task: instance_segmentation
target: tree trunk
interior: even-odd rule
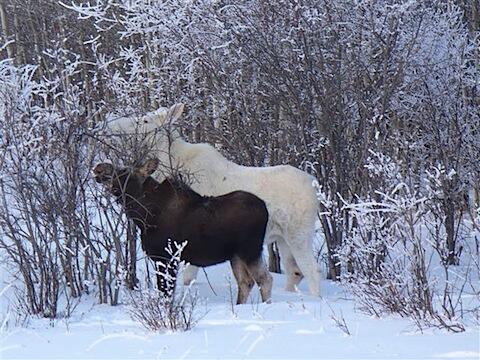
[[[6,42],[8,42],[13,39],[10,39],[10,30],[8,21],[8,17],[6,11],[5,6],[3,2],[0,2],[0,22],[3,32],[4,33]],[[13,42],[8,44],[6,48],[7,52],[8,58],[13,59],[15,63],[15,57],[14,44]]]
[[[472,2],[472,12],[470,22],[470,27],[473,33],[477,33],[480,29],[480,3],[476,0],[471,0]]]
[[[20,64],[26,64],[25,50],[22,44],[21,43],[20,32],[17,30],[15,35],[16,39],[15,40],[16,50],[15,59],[16,57],[16,62]],[[20,29],[19,21],[18,18],[17,11],[13,12],[14,26],[15,29]]]
[[[136,237],[135,226],[133,222],[129,220],[127,227],[127,249],[126,262],[127,270],[126,285],[128,289],[133,290],[138,281],[136,274],[136,263],[137,259],[136,246]]]
[[[327,279],[337,281],[340,279],[341,272],[341,268],[336,254],[336,250],[341,242],[342,232],[337,230],[336,224],[333,218],[328,218],[327,215],[322,215],[320,218],[324,234],[327,247],[328,262],[328,266]],[[340,240],[338,237],[340,234]]]
[[[455,207],[452,199],[447,197],[444,201],[445,222],[446,238],[446,246],[448,253],[445,259],[447,265],[458,265],[458,259],[456,251],[455,226]]]
[[[269,254],[268,261],[268,267],[270,272],[279,273],[281,273],[280,258],[278,251],[275,244],[273,243],[268,245],[268,256]]]

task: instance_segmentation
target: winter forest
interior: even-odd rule
[[[480,351],[480,3],[476,0],[413,1],[409,0],[185,0],[181,1],[127,0],[0,0],[0,338],[0,358],[357,358],[478,358]],[[312,175],[318,206],[312,250],[320,271],[320,297],[310,296],[305,278],[294,292],[285,290],[285,265],[276,242],[265,244],[263,255],[273,276],[272,303],[262,303],[255,286],[246,305],[235,305],[236,285],[228,265],[200,270],[197,281],[185,287],[179,276],[176,293],[167,301],[156,289],[155,268],[142,250],[139,230],[105,189],[94,181],[91,170],[100,161],[132,167],[156,152],[154,146],[143,132],[113,136],[107,125],[119,119],[142,119],[180,102],[185,108],[172,127],[188,143],[207,143],[233,163],[250,167],[290,165]],[[193,184],[196,174],[161,163],[163,171]],[[282,342],[291,347],[286,352],[277,347]]]

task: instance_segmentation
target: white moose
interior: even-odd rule
[[[312,243],[315,231],[315,222],[317,217],[318,203],[315,189],[312,185],[315,179],[309,174],[291,166],[285,165],[266,167],[249,167],[236,164],[228,160],[209,144],[203,143],[194,144],[186,142],[172,126],[183,113],[184,104],[176,104],[169,108],[161,108],[141,118],[122,118],[109,122],[107,131],[111,133],[131,134],[139,132],[153,137],[153,151],[160,162],[194,175],[192,189],[203,195],[216,196],[237,190],[251,192],[265,201],[269,212],[269,220],[265,242],[269,244],[276,241],[287,278],[286,290],[295,291],[298,284],[305,275],[311,295],[320,296],[320,276],[318,266],[313,255]],[[184,283],[189,284],[197,277],[198,267],[190,266],[184,271]],[[160,170],[153,175],[161,183],[165,176]]]

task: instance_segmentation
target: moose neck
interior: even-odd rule
[[[157,135],[156,142],[155,156],[157,156],[161,165],[162,163],[162,171],[157,171],[154,177],[162,183],[166,178],[165,174],[170,173],[182,168],[185,160],[184,158],[190,144],[183,139],[181,137],[176,130],[173,130],[168,137],[163,131]]]
[[[201,196],[195,192],[182,182],[174,179],[166,179],[161,183],[149,176],[141,186],[141,188],[134,191],[129,191],[128,185],[123,197],[120,201],[124,201],[125,210],[127,217],[135,221],[135,223],[141,230],[145,230],[151,227],[157,226],[162,213],[174,210],[169,207],[173,200],[174,204],[184,203],[188,203],[192,201],[197,201]]]
[[[155,220],[162,208],[162,200],[164,194],[168,196],[168,188],[166,193],[164,189],[160,189],[161,185],[149,176],[139,188],[132,188],[127,185],[124,194],[118,199],[124,207],[127,217],[133,220],[138,227],[142,230],[144,230],[155,225]]]

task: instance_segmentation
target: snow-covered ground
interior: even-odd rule
[[[367,316],[355,309],[355,302],[347,297],[340,285],[327,281],[322,282],[322,300],[307,296],[306,284],[302,282],[299,293],[289,293],[283,290],[285,279],[284,275],[274,275],[273,303],[269,304],[258,304],[258,290],[254,288],[249,304],[231,307],[229,287],[232,283],[229,266],[224,264],[206,270],[215,295],[201,272],[196,286],[205,301],[197,310],[204,316],[193,330],[187,332],[167,333],[157,333],[146,331],[137,323],[131,320],[124,306],[94,305],[94,300],[83,300],[70,319],[51,322],[45,319],[31,319],[25,327],[2,329],[0,344],[0,359],[32,358],[41,359],[73,358],[78,359],[182,359],[186,358],[287,359],[335,358],[364,359],[394,358],[399,359],[480,359],[480,330],[471,326],[466,332],[457,334],[435,329],[419,332],[410,321],[393,316],[379,319]],[[339,319],[343,317],[351,335],[348,335],[337,326],[331,316]]]

